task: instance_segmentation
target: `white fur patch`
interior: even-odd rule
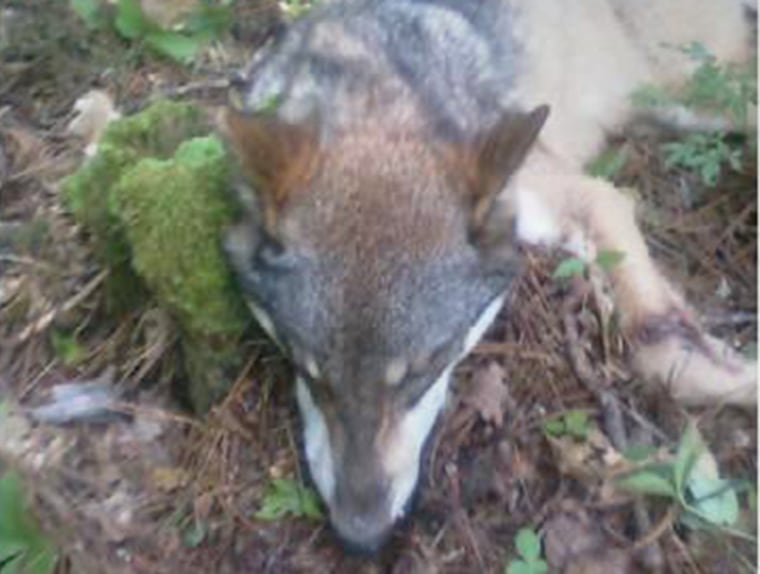
[[[303,422],[305,449],[307,460],[309,464],[311,475],[323,498],[328,504],[333,500],[335,485],[335,474],[328,427],[319,408],[315,403],[307,385],[301,378],[296,379],[296,395]]]
[[[493,300],[486,308],[470,329],[464,339],[463,351],[460,359],[462,358],[473,349],[496,318],[503,305],[504,299],[503,295]]]
[[[442,374],[410,411],[405,414],[385,452],[384,467],[391,480],[391,504],[390,513],[394,520],[401,517],[418,479],[422,447],[446,401],[448,387],[454,365],[452,364]]]
[[[557,243],[561,238],[561,230],[550,209],[541,203],[537,195],[522,187],[518,187],[516,191],[516,205],[517,209],[516,228],[519,240],[533,244],[550,244]]]
[[[499,296],[487,306],[465,337],[461,355],[446,368],[410,411],[405,414],[394,432],[384,452],[383,466],[391,482],[391,505],[390,512],[394,519],[401,517],[418,480],[422,448],[437,418],[445,404],[452,372],[456,364],[474,347],[498,314],[503,304],[504,296]],[[313,479],[322,496],[329,505],[333,499],[336,480],[328,427],[305,382],[299,377],[296,382],[296,394],[304,426],[305,451]]]
[[[417,484],[422,448],[435,422],[445,403],[452,372],[455,366],[477,343],[499,313],[503,304],[504,296],[499,296],[489,304],[468,332],[465,338],[461,355],[447,367],[410,411],[405,414],[385,452],[384,467],[391,480],[391,514],[394,519],[399,518],[403,513],[407,502]]]
[[[248,306],[258,323],[270,338],[271,337],[276,343],[281,344],[278,338],[272,321],[268,314],[260,307],[249,301],[247,301]]]

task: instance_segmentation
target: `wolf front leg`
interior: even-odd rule
[[[538,148],[519,172],[512,197],[517,220],[517,233],[520,240],[528,243],[561,246],[591,260],[599,250],[614,250],[624,253],[623,260],[609,272],[621,327],[631,345],[632,367],[647,380],[666,385],[676,399],[686,404],[710,404],[723,403],[751,405],[757,402],[757,365],[738,354],[728,345],[707,333],[687,303],[659,270],[651,257],[635,220],[633,200],[608,182],[586,176]]]

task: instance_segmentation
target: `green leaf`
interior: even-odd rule
[[[628,460],[634,462],[640,462],[645,460],[652,456],[657,452],[657,448],[652,445],[640,444],[635,444],[629,446],[621,452],[622,456]]]
[[[146,36],[145,41],[148,46],[156,52],[162,55],[181,63],[188,63],[194,59],[204,41],[197,37],[186,36],[177,32],[167,31],[158,31],[150,33]]]
[[[74,335],[65,333],[58,331],[51,332],[51,343],[57,357],[67,366],[73,366],[82,361],[85,355],[85,349],[79,344]]]
[[[540,557],[541,547],[540,540],[536,533],[531,528],[521,528],[515,536],[515,545],[518,552],[525,560],[529,562]]]
[[[691,476],[688,482],[688,489],[693,499],[690,506],[696,510],[702,518],[717,526],[730,526],[735,524],[739,516],[739,509],[738,498],[730,482],[719,478],[705,478],[697,476]]]
[[[530,564],[524,561],[520,560],[512,560],[508,566],[506,570],[506,574],[533,574],[533,570]]]
[[[261,509],[255,514],[256,518],[263,520],[275,520],[288,515],[318,519],[322,517],[317,496],[313,490],[303,486],[291,479],[273,479],[264,497]]]
[[[638,108],[652,108],[670,105],[674,103],[673,98],[658,86],[650,85],[646,85],[634,91],[630,98],[633,105]]]
[[[675,498],[678,496],[671,477],[672,469],[670,465],[663,463],[649,465],[642,469],[631,472],[617,479],[616,483],[620,488],[640,494],[645,494]]]
[[[24,574],[21,569],[21,567],[23,556],[13,559],[6,563],[1,566],[0,570],[0,574]]]
[[[586,412],[579,410],[572,410],[567,412],[564,416],[565,425],[567,433],[575,437],[584,439],[588,436],[589,425],[588,416]]]
[[[139,0],[118,0],[116,17],[114,23],[116,29],[121,36],[129,40],[133,40],[141,38],[157,27],[144,16]]]
[[[0,541],[4,542],[4,551],[9,551],[14,545],[24,547],[21,555],[3,567],[2,574],[8,572],[23,572],[23,574],[49,574],[53,571],[57,558],[55,549],[41,531],[24,504],[24,497],[23,486],[20,476],[14,472],[10,471],[0,476]]]
[[[567,278],[576,275],[580,275],[584,272],[586,264],[582,259],[575,257],[569,257],[560,262],[553,272],[552,276],[554,279]]]
[[[516,559],[511,561],[505,571],[506,574],[544,574],[548,571],[548,567],[545,561],[540,559],[530,561],[518,560]]]
[[[607,150],[598,156],[587,166],[586,171],[590,176],[600,178],[607,180],[613,180],[620,172],[625,165],[627,160],[627,155],[624,148],[612,148]]]
[[[561,416],[556,416],[546,420],[543,426],[544,432],[548,435],[553,437],[557,437],[562,435],[566,432],[565,423]]]
[[[0,564],[8,561],[12,558],[21,554],[27,549],[26,545],[16,540],[0,540]],[[2,572],[1,568],[0,572]]]
[[[204,521],[196,520],[192,520],[191,525],[182,532],[182,541],[185,546],[189,548],[196,548],[202,543],[206,536],[208,530],[207,525]]]
[[[82,21],[89,30],[97,29],[102,23],[101,6],[99,0],[71,0],[71,8]]]
[[[693,420],[690,420],[687,425],[680,441],[674,464],[673,473],[676,491],[682,496],[685,483],[694,465],[701,454],[705,450],[705,446],[696,424]]]
[[[617,250],[601,250],[597,255],[595,261],[598,266],[605,271],[609,272],[623,261],[625,257],[625,253]]]
[[[208,40],[221,36],[232,25],[232,12],[229,6],[217,5],[213,5],[203,2],[199,10],[189,15],[184,22],[182,26],[183,32]]]

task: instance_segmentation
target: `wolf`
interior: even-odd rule
[[[561,247],[591,260],[600,249],[621,251],[625,258],[609,272],[621,328],[631,344],[630,362],[647,380],[663,384],[685,404],[755,402],[756,367],[704,331],[692,309],[656,266],[636,225],[633,201],[607,182],[584,175],[583,166],[600,151],[607,137],[640,114],[630,104],[631,93],[644,84],[675,87],[692,73],[694,62],[664,45],[698,41],[723,62],[745,62],[752,54],[752,40],[746,5],[734,0],[338,0],[318,5],[257,54],[233,93],[221,127],[240,168],[239,192],[245,215],[229,232],[224,245],[254,316],[292,359],[309,473],[327,507],[335,532],[352,549],[375,552],[407,512],[419,478],[426,443],[445,404],[453,368],[477,342],[500,311],[520,264],[519,243]],[[658,111],[666,120],[688,129],[728,119],[674,109]]]

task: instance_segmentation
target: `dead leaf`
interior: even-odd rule
[[[565,570],[565,574],[632,574],[637,571],[629,555],[625,551],[618,549],[608,549],[586,554],[573,558],[567,566]]]
[[[495,362],[491,362],[486,366],[475,371],[472,381],[472,389],[464,399],[467,404],[472,407],[485,422],[493,424],[497,428],[503,427],[504,411],[504,406],[510,397],[508,388],[505,383],[506,374],[503,368]]]
[[[102,90],[91,90],[75,102],[73,109],[78,115],[70,122],[68,128],[69,132],[82,138],[86,142],[85,154],[89,157],[95,155],[97,148],[97,143],[110,122],[122,116],[116,109],[110,96]]]
[[[596,428],[591,428],[585,440],[581,441],[569,436],[553,437],[547,437],[556,459],[558,468],[562,473],[572,477],[588,485],[595,485],[609,476],[612,471],[617,468],[624,459],[600,430]]]
[[[152,483],[160,490],[167,493],[175,490],[187,483],[188,477],[186,470],[176,467],[159,467],[152,470]]]
[[[633,563],[628,552],[618,548],[610,548],[610,541],[595,521],[582,509],[560,512],[548,520],[544,528],[544,546],[546,559],[551,572],[562,572],[566,574],[628,574],[635,571]]]
[[[211,492],[204,492],[197,497],[194,501],[194,514],[196,521],[200,521],[202,522],[207,520],[213,507],[214,498]]]
[[[2,132],[4,143],[3,150],[7,164],[6,168],[8,172],[7,177],[12,177],[14,172],[22,172],[26,170],[36,162],[40,162],[46,155],[44,141],[31,130],[17,127],[3,129]]]

